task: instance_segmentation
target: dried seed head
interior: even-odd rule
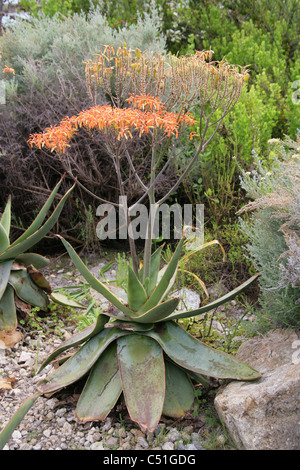
[[[203,106],[209,105],[213,111],[221,107],[227,109],[232,107],[239,97],[244,83],[249,77],[247,69],[231,65],[224,60],[218,62],[212,61],[213,51],[198,51],[194,54],[183,56],[166,55],[142,52],[138,49],[132,50],[123,45],[115,51],[112,46],[105,46],[103,52],[97,55],[95,59],[86,63],[86,72],[87,84],[91,97],[95,100],[95,83],[103,89],[111,98],[114,104],[120,107],[123,106],[129,92],[138,95],[150,95],[159,99],[168,110],[177,111],[181,109],[190,110],[195,104]]]

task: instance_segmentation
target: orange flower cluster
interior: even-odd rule
[[[66,149],[69,145],[69,142],[76,131],[76,124],[74,119],[66,117],[59,123],[61,124],[46,128],[44,132],[31,135],[28,141],[30,143],[31,147],[35,146],[41,149],[44,147],[48,148],[52,151],[56,151],[59,153],[64,153]]]
[[[96,129],[107,135],[111,131],[116,131],[118,140],[122,138],[128,139],[133,137],[132,132],[139,130],[139,136],[145,133],[149,133],[151,129],[159,128],[164,130],[168,137],[174,135],[178,138],[178,132],[180,124],[184,124],[188,126],[192,125],[196,122],[189,113],[181,115],[165,111],[165,108],[158,98],[154,98],[149,95],[133,95],[127,100],[137,108],[118,108],[108,105],[100,106],[96,106],[81,112],[76,116],[64,118],[60,124],[46,129],[44,133],[31,135],[28,141],[31,145],[39,148],[46,147],[53,151],[64,153],[69,144],[70,140],[80,127],[85,127],[91,130]],[[151,110],[145,110],[147,108]]]
[[[150,94],[144,95],[139,95],[129,94],[131,95],[129,99],[127,99],[128,103],[133,105],[134,108],[136,108],[144,110],[148,110],[153,111],[151,110],[160,111],[165,110],[165,108],[164,104],[160,101],[158,97],[154,98]]]
[[[15,74],[15,70],[14,69],[9,67],[6,65],[5,66],[3,69],[3,73],[10,73]]]

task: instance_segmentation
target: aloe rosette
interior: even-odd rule
[[[16,240],[10,244],[11,214],[11,198],[9,198],[0,220],[0,330],[11,331],[15,329],[17,325],[17,316],[15,300],[15,296],[27,304],[47,310],[50,296],[55,300],[56,293],[52,293],[50,284],[39,270],[47,266],[50,260],[38,254],[27,252],[31,247],[37,243],[52,229],[58,218],[70,193],[74,186],[63,196],[47,220],[45,221],[47,214],[62,183],[62,178],[52,192],[37,216],[27,230]]]
[[[40,370],[44,369],[47,365],[61,358],[61,365],[37,385],[38,389],[37,393],[24,403],[15,416],[0,435],[0,443],[9,434],[38,396],[52,394],[86,377],[85,384],[77,404],[75,415],[77,422],[104,420],[116,404],[122,393],[131,419],[138,424],[143,431],[154,431],[162,415],[177,418],[184,416],[187,410],[192,408],[195,396],[194,384],[208,384],[208,377],[241,380],[254,380],[260,377],[260,373],[233,356],[215,349],[196,339],[182,328],[176,320],[202,314],[232,299],[250,285],[259,275],[253,276],[246,282],[217,300],[191,311],[181,311],[177,309],[180,298],[167,298],[175,279],[184,240],[180,241],[170,261],[164,268],[160,269],[161,246],[152,254],[150,277],[142,284],[142,268],[137,276],[129,265],[127,290],[107,286],[95,278],[67,241],[61,239],[76,267],[89,284],[111,302],[112,306],[107,312],[98,316],[96,322],[61,344],[42,364]],[[64,352],[76,347],[75,352],[65,359]]]

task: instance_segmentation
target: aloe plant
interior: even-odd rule
[[[176,320],[202,314],[227,302],[243,291],[257,278],[258,274],[254,276],[237,288],[217,300],[191,311],[177,311],[180,298],[168,298],[167,295],[175,280],[175,276],[184,241],[180,241],[169,263],[160,270],[161,246],[152,254],[150,263],[151,281],[142,282],[142,268],[137,277],[129,264],[127,288],[114,290],[113,286],[107,286],[94,276],[66,240],[61,239],[76,267],[89,284],[111,302],[112,308],[104,314],[100,314],[94,324],[74,335],[54,350],[41,366],[40,371],[57,359],[62,358],[65,351],[79,346],[73,354],[37,385],[38,391],[24,403],[0,435],[0,448],[5,442],[38,396],[52,394],[86,377],[85,384],[77,404],[75,415],[77,422],[104,420],[114,407],[122,393],[131,419],[139,425],[143,431],[154,431],[162,415],[174,418],[181,418],[193,405],[195,396],[194,384],[208,384],[208,377],[241,380],[254,380],[260,377],[260,373],[234,357],[211,347],[195,338],[183,329]]]
[[[30,145],[57,153],[62,162],[67,159],[66,172],[69,168],[68,153],[71,139],[83,127],[101,132],[106,148],[116,172],[121,202],[114,205],[124,212],[132,262],[128,266],[128,281],[126,289],[116,289],[101,282],[94,276],[66,240],[61,239],[76,267],[91,287],[103,295],[112,305],[105,314],[100,314],[95,323],[63,343],[42,364],[41,369],[59,358],[61,365],[37,385],[37,392],[25,402],[0,434],[0,449],[38,396],[52,394],[84,378],[85,384],[77,404],[76,418],[79,422],[103,420],[113,408],[122,393],[131,419],[145,431],[153,431],[163,414],[175,418],[182,417],[193,405],[195,383],[208,384],[208,377],[241,380],[253,380],[260,377],[260,373],[236,358],[213,348],[193,337],[180,326],[177,320],[202,314],[230,300],[249,286],[259,275],[254,276],[237,288],[219,299],[188,312],[177,310],[180,299],[167,297],[175,281],[184,240],[180,240],[169,263],[160,270],[162,246],[152,253],[153,225],[156,211],[178,187],[219,129],[223,119],[237,103],[248,71],[223,62],[211,61],[212,50],[182,57],[164,56],[128,49],[125,45],[116,50],[111,46],[106,46],[96,59],[86,64],[87,85],[94,102],[94,92],[99,84],[113,105],[95,106],[74,116],[65,118],[59,124],[29,138]],[[156,186],[173,158],[171,142],[196,122],[189,112],[196,106],[201,106],[196,131],[190,132],[190,138],[197,138],[194,155],[176,182],[157,200]],[[147,221],[143,265],[139,265],[135,242],[130,221],[135,208],[147,197],[151,208]],[[146,179],[140,172],[144,162],[139,160],[137,165],[127,146],[127,140],[144,135],[148,141],[151,152],[150,172]],[[128,208],[125,189],[132,178],[142,192],[141,197]],[[70,348],[72,355],[67,359],[61,355]],[[110,202],[95,195],[104,204]],[[134,91],[128,99],[129,89]]]
[[[37,216],[27,230],[14,242],[10,243],[11,215],[11,198],[9,197],[0,221],[0,330],[13,331],[17,325],[17,314],[15,300],[15,296],[31,306],[35,306],[46,311],[51,297],[54,301],[56,296],[52,292],[50,284],[39,270],[48,265],[49,260],[39,254],[27,252],[27,250],[37,243],[50,231],[56,222],[70,193],[74,186],[68,191],[60,201],[49,218],[44,222],[53,201],[62,183],[62,178],[52,192]]]

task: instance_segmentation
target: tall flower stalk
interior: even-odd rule
[[[116,174],[122,203],[126,200],[126,186],[130,177],[134,178],[142,194],[129,208],[113,203],[125,212],[128,225],[128,235],[134,272],[138,275],[138,263],[134,238],[130,232],[130,217],[136,206],[148,198],[150,206],[147,234],[145,242],[143,280],[149,276],[153,219],[157,208],[173,193],[187,175],[199,157],[204,151],[218,130],[224,118],[236,104],[247,76],[247,70],[239,67],[235,67],[224,61],[218,62],[212,60],[212,51],[197,52],[192,55],[180,57],[142,52],[138,49],[130,50],[124,45],[115,51],[112,46],[108,46],[93,60],[86,63],[86,79],[88,91],[94,106],[74,116],[64,118],[59,125],[48,128],[42,133],[30,136],[29,142],[32,146],[45,147],[58,154],[64,163],[66,171],[74,177],[68,164],[68,153],[72,138],[83,126],[90,131],[98,130],[104,138],[106,151],[111,158]],[[189,137],[195,141],[195,153],[177,181],[158,200],[156,193],[157,182],[173,162],[172,146],[174,141],[190,129]],[[128,147],[129,140],[146,136],[149,147],[149,155],[137,164]],[[98,88],[108,96],[110,104],[97,106],[97,92]],[[149,178],[146,180],[141,174],[144,166],[150,160]],[[190,112],[197,111],[197,120]],[[94,195],[103,202],[112,203]],[[128,162],[124,171],[124,161]]]

